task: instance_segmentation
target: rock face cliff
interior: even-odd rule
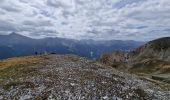
[[[136,76],[126,73],[121,72],[108,66],[80,57],[72,55],[47,55],[43,56],[36,56],[30,57],[14,58],[0,61],[0,99],[8,99],[31,100],[38,99],[43,100],[41,99],[58,100],[94,100],[152,100],[150,99],[159,100],[166,100],[170,99],[170,92],[164,90],[150,82],[141,79]]]

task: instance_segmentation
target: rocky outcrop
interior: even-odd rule
[[[110,53],[107,53],[100,57],[98,61],[99,61],[105,64],[109,65],[113,67],[116,65],[118,66],[114,67],[119,69],[119,68],[126,70],[132,70],[133,68],[133,72],[143,72],[152,73],[157,71],[160,70],[160,71],[163,70],[164,66],[170,65],[170,37],[164,37],[166,38],[162,38],[154,40],[149,42],[144,45],[140,46],[140,47],[128,52],[118,51],[114,51]],[[122,68],[122,62],[124,67],[125,68]],[[120,64],[117,64],[118,63]]]
[[[117,69],[125,71],[125,70],[129,68],[126,67],[128,67],[126,63],[128,61],[129,57],[128,52],[120,51],[115,51],[107,53],[106,53],[96,60],[102,63],[110,66]]]
[[[103,63],[106,64],[114,62],[124,62],[128,60],[128,53],[123,51],[112,51],[114,52],[107,53],[101,56],[98,60]]]

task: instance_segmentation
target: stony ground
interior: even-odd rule
[[[118,71],[114,69],[90,60],[72,55],[49,55],[46,59],[39,61],[29,65],[24,68],[19,67],[22,73],[18,73],[18,69],[14,69],[10,72],[15,74],[9,77],[5,76],[0,78],[1,82],[0,87],[0,99],[11,100],[30,100],[28,99],[45,100],[170,100],[170,92],[163,90],[157,86],[147,81],[139,79],[135,76]],[[26,68],[28,70],[23,70]]]

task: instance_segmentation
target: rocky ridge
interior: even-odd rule
[[[139,100],[166,100],[170,99],[170,92],[164,90],[150,82],[141,79],[134,75],[133,75],[119,71],[113,68],[99,63],[94,61],[88,60],[84,58],[73,55],[48,55],[40,58],[45,58],[42,60],[33,62],[33,63],[26,66],[17,67],[9,72],[14,74],[10,77],[6,74],[2,78],[1,76],[0,93],[0,99],[6,99],[10,100],[14,99],[25,100],[39,99],[56,100],[99,100]],[[5,69],[1,69],[0,76],[2,73]],[[17,72],[20,71],[20,73]]]

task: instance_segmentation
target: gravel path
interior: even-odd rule
[[[170,100],[170,92],[161,90],[158,86],[153,85],[153,84],[146,81],[141,80],[135,76],[121,72],[93,61],[87,60],[87,59],[72,55],[50,55],[48,59],[44,60],[45,61],[38,62],[38,67],[34,66],[29,66],[34,69],[29,71],[26,75],[16,79],[14,78],[9,79],[8,84],[10,83],[10,87],[8,89],[4,89],[4,87],[0,86],[0,99],[8,99],[30,100],[34,99],[43,100],[41,99],[50,100]],[[11,86],[11,81],[13,83]]]

